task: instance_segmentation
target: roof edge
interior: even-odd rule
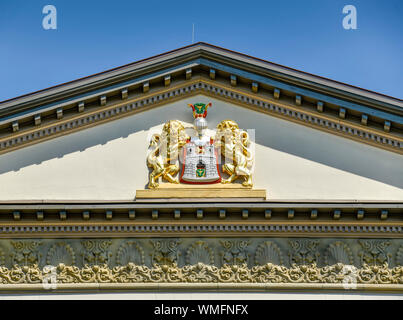
[[[351,92],[353,93],[365,96],[365,93],[376,96],[371,99],[376,99],[376,97],[393,100],[386,103],[393,104],[397,102],[399,107],[403,100],[398,98],[349,84],[310,73],[296,69],[266,60],[214,45],[204,42],[198,42],[190,45],[185,46],[143,59],[120,66],[97,73],[73,80],[59,84],[46,88],[12,98],[0,101],[0,106],[12,102],[16,102],[21,99],[36,95],[42,93],[48,92],[51,94],[50,90],[77,83],[78,84],[82,81],[97,77],[138,65],[153,61],[159,58],[165,58],[188,49],[194,49],[192,51],[207,49],[209,52],[208,48],[216,50],[247,59],[251,62],[253,61],[262,63],[274,67],[282,69],[277,71],[290,72],[294,73],[294,76],[308,76],[310,81],[318,80],[327,82],[328,86],[332,87],[332,84],[344,87],[342,89],[349,91],[348,89],[358,90],[360,92]]]

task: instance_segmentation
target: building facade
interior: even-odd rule
[[[0,103],[0,290],[3,294],[109,292],[261,292],[337,293],[358,292],[401,294],[403,287],[403,104],[401,100],[313,75],[204,43],[189,46],[81,79],[5,101]]]

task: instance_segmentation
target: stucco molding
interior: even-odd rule
[[[87,266],[80,268],[60,264],[53,269],[41,270],[35,265],[30,267],[26,266],[21,267],[15,266],[11,269],[0,267],[0,291],[49,290],[53,292],[60,290],[81,290],[92,289],[117,290],[121,289],[148,290],[249,290],[298,289],[329,290],[347,290],[393,291],[402,292],[403,288],[403,267],[390,268],[386,265],[382,266],[370,266],[366,265],[358,269],[352,269],[341,263],[320,268],[315,265],[294,265],[290,268],[271,264],[249,268],[245,265],[225,265],[220,268],[202,263],[181,267],[175,265],[155,265],[151,268],[130,263],[124,266],[110,268],[106,265]]]
[[[360,268],[365,265],[382,266],[386,264],[390,267],[403,266],[401,255],[403,243],[401,238],[393,239],[387,238],[371,239],[362,237],[357,239],[345,237],[339,238],[329,234],[324,238],[304,236],[294,237],[284,237],[257,235],[250,235],[246,237],[230,237],[223,234],[212,237],[171,237],[162,237],[142,238],[134,234],[114,238],[110,237],[84,238],[65,238],[61,235],[57,238],[0,239],[0,266],[11,268],[16,265],[23,266],[38,266],[42,268],[48,265],[56,266],[60,264],[82,268],[87,265],[107,265],[112,268],[118,266],[123,266],[129,263],[151,267],[156,264],[163,265],[171,265],[175,264],[180,267],[202,263],[219,267],[226,265],[239,265],[246,264],[250,267],[264,265],[268,263],[290,267],[294,265],[308,265],[315,264],[320,267],[328,266],[340,263]]]
[[[305,223],[292,224],[276,223],[227,223],[223,224],[217,223],[192,223],[172,224],[166,222],[147,224],[138,223],[134,224],[129,223],[109,224],[88,224],[76,223],[54,224],[48,223],[45,225],[9,225],[0,227],[0,238],[19,237],[41,237],[46,236],[87,237],[111,236],[115,237],[133,235],[140,237],[159,236],[169,237],[174,236],[209,236],[211,237],[220,235],[231,236],[241,236],[245,237],[262,235],[269,236],[322,236],[357,237],[361,236],[372,237],[402,237],[403,229],[402,225],[361,225],[345,223],[342,225],[336,225],[332,223],[323,223],[319,224]]]

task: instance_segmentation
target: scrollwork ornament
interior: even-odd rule
[[[86,240],[81,242],[86,251],[82,254],[83,260],[83,265],[90,265],[88,266],[96,265],[100,265],[109,264],[110,260],[112,256],[112,253],[109,248],[112,242],[109,240]]]
[[[11,241],[12,246],[14,247],[14,251],[11,255],[12,263],[22,266],[29,266],[38,265],[40,261],[42,255],[38,252],[38,248],[41,244],[41,241]]]
[[[368,264],[369,265],[373,265],[377,266],[386,264],[390,265],[390,260],[392,256],[387,250],[390,244],[390,241],[382,240],[358,240],[363,250],[359,254],[360,259],[362,265]]]
[[[232,265],[237,265],[248,264],[249,260],[249,253],[247,252],[247,248],[251,241],[239,240],[224,240],[220,241],[225,251],[221,253],[222,259],[222,264],[225,265],[225,264]]]
[[[308,240],[304,239],[302,240],[290,240],[289,242],[291,250],[289,253],[290,260],[290,264],[309,265],[314,264],[312,263],[317,263],[320,254],[317,249],[319,242],[316,240]]]
[[[179,267],[175,264],[169,265],[154,265],[153,267],[141,266],[131,263],[124,266],[117,266],[111,269],[108,265],[86,265],[82,268],[60,264],[56,267],[57,283],[112,283],[116,284],[123,283],[295,283],[322,283],[343,284],[343,280],[346,275],[345,270],[345,265],[338,263],[332,266],[318,267],[314,264],[310,265],[294,265],[289,268],[269,263],[265,265],[248,268],[247,264],[237,265],[225,265],[219,268],[201,263]],[[403,266],[389,268],[386,264],[382,266],[372,265],[365,265],[361,268],[354,268],[357,284],[403,284]],[[0,266],[0,284],[39,284],[47,273],[36,265],[28,266],[15,265],[10,269]]]

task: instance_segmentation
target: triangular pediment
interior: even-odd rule
[[[234,119],[242,128],[255,130],[254,144],[256,154],[254,186],[267,190],[268,199],[315,199],[403,199],[403,170],[401,165],[403,108],[401,100],[385,96],[223,49],[201,43],[65,84],[6,101],[0,103],[0,194],[3,199],[61,199],[68,194],[71,199],[110,199],[129,200],[135,198],[135,190],[147,187],[149,173],[146,163],[150,133],[160,130],[166,120],[177,119],[190,125],[192,120],[187,104],[199,101],[214,103],[208,118],[212,130],[222,119]]]

